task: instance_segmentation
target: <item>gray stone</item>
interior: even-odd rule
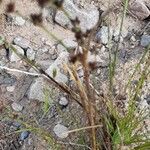
[[[150,35],[142,35],[141,40],[140,42],[141,46],[146,47],[146,46],[150,45]]]
[[[61,42],[69,49],[74,49],[78,46],[77,42],[76,42],[72,39],[70,38],[66,38],[68,39],[65,39]],[[59,54],[60,53],[64,51],[66,51],[66,49],[63,45],[59,44],[58,43],[57,49]]]
[[[55,21],[60,24],[60,25],[64,27],[68,27],[71,28],[71,24],[67,16],[66,17],[62,11],[58,11],[55,18]]]
[[[32,48],[28,48],[27,51],[27,58],[31,60],[34,60],[35,58],[35,52]]]
[[[66,76],[63,72],[62,74],[62,70],[65,71],[63,70],[64,66],[63,64],[69,63],[68,62],[69,53],[67,52],[62,52],[59,56],[54,62],[51,66],[50,64],[50,67],[46,70],[46,74],[47,72],[52,78],[53,76],[53,71],[56,70],[56,73],[55,80],[60,83],[67,83],[68,81],[68,79],[67,74]]]
[[[12,62],[16,62],[21,60],[22,59],[18,56],[16,56],[18,55],[13,52],[10,58],[11,63]],[[17,45],[13,45],[13,46],[17,51],[19,54],[24,55],[24,50],[18,46]]]
[[[59,124],[57,124],[54,128],[53,130],[56,135],[60,138],[63,139],[63,138],[67,138],[68,137],[68,133],[65,132],[68,132],[68,128],[63,125]]]
[[[149,16],[150,15],[150,11],[146,5],[143,0],[131,0],[129,4],[129,9],[134,15],[138,17],[138,19],[143,20]]]
[[[14,44],[19,46],[24,49],[27,49],[29,46],[30,42],[24,38],[20,36],[16,36],[18,37],[14,38],[13,43],[14,41]]]
[[[69,102],[68,101],[66,97],[61,97],[59,101],[59,104],[62,106],[67,106]]]
[[[28,96],[29,99],[33,99],[41,101],[44,101],[45,94],[44,93],[44,89],[46,85],[46,84],[43,78],[39,77],[41,78],[37,78],[33,84],[31,86],[29,91]]]
[[[13,102],[11,106],[12,106],[12,109],[18,112],[23,110],[23,106],[22,106],[19,104],[15,102]]]
[[[13,76],[9,74],[4,71],[0,70],[0,85],[5,84],[7,85],[11,85],[15,84],[15,83],[17,79]]]
[[[150,105],[150,94],[148,94],[145,99],[146,99],[148,105]]]
[[[102,44],[107,44],[109,39],[108,40],[109,32],[108,33],[109,29],[107,26],[102,26],[102,29],[101,27],[100,32],[99,30],[96,36],[96,40],[99,42],[104,43]],[[112,39],[112,29],[110,29],[110,39]]]
[[[69,38],[66,38],[68,39],[65,39],[62,41],[67,48],[72,49],[76,48],[78,46],[77,41],[76,43],[73,39]]]
[[[23,26],[24,25],[26,21],[21,17],[20,16],[16,16],[15,19],[15,24],[19,26]]]
[[[15,86],[9,86],[6,88],[8,92],[13,92],[15,88]]]
[[[96,62],[97,66],[97,67],[101,67],[99,66],[104,67],[108,66],[109,62],[109,53],[107,52],[103,52],[105,53],[102,53],[98,55],[89,54],[88,59],[89,62]]]
[[[71,0],[65,0],[63,4],[63,6],[65,10],[69,15],[71,18],[72,19],[76,19],[74,18],[78,17],[80,21],[80,26],[82,31],[85,32],[87,30],[89,30],[93,28],[97,23],[99,19],[99,13],[98,9],[94,6],[93,5],[89,5],[85,6],[85,9],[80,9],[75,5],[74,4]],[[61,25],[64,26],[69,26],[71,27],[69,19],[65,16],[63,12],[59,11],[58,11],[56,15],[55,21]]]
[[[23,131],[20,136],[20,140],[22,140],[22,141],[26,139],[26,137],[27,139],[30,133],[29,131]]]

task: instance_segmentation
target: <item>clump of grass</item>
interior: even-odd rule
[[[107,95],[99,95],[97,91],[91,87],[90,78],[91,69],[95,69],[95,62],[89,64],[88,60],[88,56],[90,49],[90,43],[95,29],[87,31],[86,33],[83,33],[79,25],[80,23],[79,18],[71,19],[68,13],[64,10],[63,5],[63,1],[55,0],[50,3],[56,8],[63,11],[65,15],[69,18],[72,25],[72,31],[75,36],[79,46],[83,48],[81,53],[78,46],[76,50],[78,53],[72,52],[70,56],[70,63],[63,65],[68,72],[71,78],[75,82],[76,90],[72,89],[68,86],[63,84],[58,83],[55,79],[56,74],[58,70],[54,70],[53,77],[50,76],[41,68],[34,62],[31,61],[26,57],[18,53],[16,49],[10,44],[5,40],[4,45],[14,52],[39,73],[49,82],[61,90],[66,93],[73,99],[77,102],[82,109],[85,115],[85,122],[84,127],[73,130],[68,132],[71,134],[75,132],[80,132],[86,129],[86,136],[89,138],[78,137],[78,143],[74,144],[80,146],[86,145],[87,149],[98,150],[121,150],[125,148],[139,150],[149,149],[150,147],[149,139],[142,133],[142,128],[143,122],[147,116],[147,115],[143,109],[139,113],[136,106],[136,102],[137,96],[141,95],[142,88],[144,83],[150,72],[149,69],[150,64],[149,57],[149,51],[150,47],[147,48],[141,59],[135,68],[135,70],[129,79],[124,91],[127,95],[128,105],[124,112],[119,109],[115,102],[116,97],[113,96],[113,92],[115,72],[117,63],[117,59],[119,48],[119,44],[123,25],[124,17],[125,19],[128,4],[128,0],[125,0],[124,7],[121,24],[120,26],[119,39],[118,43],[116,47],[114,56],[112,56],[111,51],[109,55],[110,60],[109,69],[109,91]],[[31,14],[31,20],[34,24],[42,29],[66,48],[67,52],[69,50],[63,42],[49,31],[43,24],[41,14]],[[38,134],[45,139],[52,145],[55,143],[60,143],[49,134],[42,130],[38,128],[34,128],[29,125],[25,124],[27,130],[29,130]],[[136,85],[135,89],[130,89],[131,81],[143,61],[146,62],[143,70],[140,75],[138,84]],[[47,113],[50,107],[49,99],[51,91],[50,93],[46,88],[45,93],[45,99],[43,107],[44,112]],[[82,82],[77,73],[77,72],[78,63],[82,66],[84,73],[84,78]],[[45,7],[49,1],[41,1],[37,1],[41,8]],[[102,17],[98,23],[102,23],[103,17],[106,16],[102,14]],[[60,147],[53,146],[54,150],[55,149],[60,149]],[[100,105],[100,108],[97,107],[97,100]],[[75,124],[77,122],[76,117],[74,120]],[[148,55],[148,59],[144,56]],[[129,89],[129,93],[126,91]],[[87,141],[84,139],[88,139]]]

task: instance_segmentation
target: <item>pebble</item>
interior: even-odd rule
[[[132,13],[138,18],[138,19],[143,20],[149,16],[150,15],[150,11],[143,0],[130,0],[129,5],[129,9],[131,12]]]
[[[16,16],[15,19],[15,24],[19,26],[23,26],[24,25],[26,21],[21,17],[20,16]]]
[[[20,140],[22,140],[22,141],[26,139],[26,137],[27,139],[30,133],[29,131],[23,131],[20,136]]]
[[[59,101],[59,104],[62,106],[67,106],[69,102],[68,101],[66,97],[61,97]]]
[[[11,124],[17,128],[20,128],[21,124],[17,122],[13,122],[13,124]]]
[[[24,38],[20,36],[16,36],[18,37],[15,37],[13,41],[15,45],[17,45],[22,48],[25,49],[27,49],[29,46],[30,42]]]
[[[8,92],[13,92],[15,88],[15,86],[9,86],[6,88]]]
[[[57,124],[54,128],[53,130],[56,135],[60,138],[63,139],[63,138],[67,138],[68,137],[68,133],[65,133],[69,131],[68,128],[61,124]]]
[[[62,68],[64,68],[63,64],[67,64],[68,62],[69,57],[69,53],[67,52],[62,52],[59,56],[53,63],[54,64],[49,65],[51,66],[46,70],[46,74],[47,72],[52,78],[53,76],[53,71],[54,69],[57,70],[57,73],[55,77],[55,80],[60,83],[64,83],[64,84],[68,82],[68,76],[63,73],[62,74],[62,70],[65,70]]]
[[[130,40],[134,42],[136,41],[135,37],[133,36],[131,36]]]
[[[14,101],[11,105],[13,110],[14,110],[18,112],[19,112],[23,110],[23,106],[22,106],[19,104],[15,102]]]
[[[96,35],[96,39],[98,42],[102,42],[102,44],[107,44],[108,42],[109,31],[108,33],[109,29],[107,26],[102,26],[102,27],[98,32]],[[112,29],[110,29],[110,40],[112,37]]]
[[[150,95],[149,93],[146,97],[147,104],[150,105]]]
[[[27,58],[31,60],[35,60],[35,52],[32,48],[28,48],[27,51]]]
[[[97,23],[99,19],[99,12],[97,8],[93,5],[87,5],[83,8],[85,9],[80,9],[74,4],[72,0],[64,0],[63,6],[66,12],[68,13],[71,18],[72,19],[76,19],[74,18],[78,17],[80,21],[80,26],[82,31],[85,32],[87,31],[85,30],[89,30],[93,28]],[[56,14],[55,21],[61,25],[62,26],[71,28],[71,24],[69,19],[68,18],[62,11],[58,11]]]
[[[13,52],[10,58],[11,63],[12,62],[16,62],[21,60],[21,58],[17,55],[15,55],[17,54]],[[16,45],[13,45],[13,47],[18,51],[16,52],[22,55],[24,55],[24,50],[20,47]]]
[[[150,45],[150,35],[142,35],[141,40],[140,42],[141,46],[146,47],[149,45]]]
[[[34,83],[30,86],[30,89],[28,94],[28,98],[31,99],[39,100],[40,101],[44,101],[44,97],[45,97],[43,90],[45,83],[43,79],[44,78],[37,78]]]

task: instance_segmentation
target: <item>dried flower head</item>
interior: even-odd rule
[[[88,64],[90,69],[93,70],[97,68],[97,63],[95,62],[89,62]]]
[[[39,6],[42,8],[50,1],[48,0],[37,0]]]
[[[15,4],[12,2],[8,4],[7,4],[6,8],[6,12],[9,13],[10,13],[14,12],[15,8]]]
[[[76,64],[78,57],[77,59],[77,55],[73,54],[70,54],[69,59],[70,62],[74,64],[75,62]]]
[[[57,7],[59,8],[62,7],[64,0],[53,0],[53,4]]]
[[[42,14],[42,13],[38,14],[32,14],[30,15],[31,21],[32,21],[34,25],[41,25],[43,21]]]

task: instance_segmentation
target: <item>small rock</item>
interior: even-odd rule
[[[24,49],[27,49],[29,46],[30,42],[24,38],[20,36],[16,36],[18,37],[14,38],[13,43],[14,41],[14,44],[19,46]]]
[[[80,9],[70,0],[64,0],[63,6],[65,10],[69,15],[71,18],[72,19],[76,19],[74,18],[78,17],[80,21],[80,26],[82,31],[85,32],[87,31],[85,30],[89,30],[93,28],[97,23],[99,19],[99,12],[97,8],[93,5],[86,5],[84,9]],[[71,28],[71,24],[68,18],[62,11],[58,11],[56,14],[55,21],[61,25],[62,26],[66,27],[66,26],[70,28]]]
[[[53,60],[57,59],[57,54],[53,54],[51,57],[52,61]]]
[[[67,106],[69,102],[68,101],[66,98],[67,97],[61,97],[59,101],[59,104],[62,106]]]
[[[16,62],[21,60],[21,58],[13,52],[10,58],[11,63],[12,62]],[[17,51],[19,54],[24,55],[24,50],[18,46],[17,45],[13,45],[13,46]]]
[[[63,74],[62,71],[64,67],[63,64],[69,63],[68,62],[69,53],[67,52],[62,52],[57,59],[56,59],[52,65],[50,65],[50,67],[46,70],[46,74],[47,72],[52,78],[53,76],[53,71],[55,68],[56,72],[55,80],[60,83],[66,83],[68,82],[68,78],[66,74],[65,76],[64,72]]]
[[[20,128],[21,124],[18,122],[13,122],[13,124],[11,124],[17,128]]]
[[[76,43],[73,39],[67,38],[69,39],[64,39],[62,42],[67,48],[71,50],[72,49],[74,49],[78,46],[77,41]],[[60,44],[59,43],[57,47],[58,53],[60,53],[67,50],[66,49],[63,45]]]
[[[31,60],[34,60],[35,58],[35,52],[32,48],[28,48],[27,51],[27,58]]]
[[[22,141],[26,139],[26,137],[27,139],[30,133],[29,131],[23,131],[20,136],[20,140],[22,140]]]
[[[69,38],[67,39],[65,39],[62,41],[67,48],[69,49],[73,49],[77,47],[78,46],[77,42],[76,42],[73,40]]]
[[[53,130],[56,135],[60,138],[63,139],[63,138],[67,138],[68,137],[68,133],[66,133],[68,130],[68,128],[63,125],[59,124],[57,124],[54,128]]]
[[[23,26],[25,23],[25,21],[22,17],[18,16],[16,17],[15,18],[15,24],[19,26]]]
[[[150,35],[142,35],[141,40],[140,42],[141,46],[146,47],[146,46],[150,45]]]
[[[136,16],[141,20],[143,20],[149,16],[150,15],[150,11],[146,5],[143,0],[131,0],[129,4],[129,10]]]
[[[150,105],[150,94],[148,94],[145,99],[146,99],[148,105]]]
[[[44,101],[44,96],[45,98],[44,91],[44,87],[45,83],[43,78],[37,78],[33,84],[31,85],[28,95],[29,99],[35,99],[40,101]]]
[[[12,106],[13,110],[17,111],[18,112],[23,110],[23,106],[22,106],[19,104],[15,102],[13,102],[11,106]]]
[[[103,27],[99,30],[101,31],[98,31],[97,35],[96,33],[96,39],[98,42],[102,42],[103,44],[107,44],[109,39],[108,40],[109,32],[108,33],[109,29],[107,26],[101,26]],[[112,29],[110,29],[110,40],[112,37]]]
[[[15,86],[9,86],[6,88],[8,92],[13,92],[15,88]]]
[[[4,84],[9,85],[14,85],[17,80],[15,77],[5,72],[0,70],[0,85]]]
[[[133,42],[137,41],[136,40],[134,36],[131,36],[130,40]]]

